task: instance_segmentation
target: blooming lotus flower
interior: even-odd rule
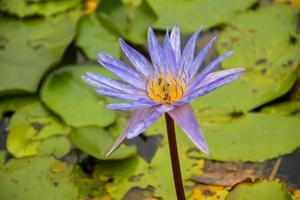
[[[130,139],[139,135],[155,122],[166,112],[170,115],[173,120],[180,126],[197,147],[206,153],[210,152],[200,127],[189,103],[195,99],[233,81],[241,76],[244,68],[236,68],[214,72],[221,62],[230,56],[234,52],[229,52],[217,58],[206,66],[202,66],[206,55],[218,37],[214,37],[195,57],[195,51],[197,39],[200,33],[200,28],[191,36],[181,52],[180,35],[179,27],[175,26],[171,32],[167,31],[162,45],[160,44],[151,28],[148,29],[148,47],[152,63],[151,63],[141,54],[127,44],[124,40],[120,39],[120,45],[125,55],[133,66],[129,66],[120,60],[108,54],[101,52],[99,54],[99,61],[101,65],[116,75],[122,82],[114,80],[99,74],[89,72],[81,78],[85,81],[95,87],[97,93],[118,99],[128,101],[125,103],[114,103],[106,105],[109,109],[126,110],[134,110],[132,115],[125,130],[118,138],[108,153],[108,155],[114,151],[122,142],[126,138]]]

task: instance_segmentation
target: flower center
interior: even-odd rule
[[[147,87],[147,91],[148,97],[154,101],[164,103],[171,103],[175,102],[181,98],[183,96],[186,89],[186,84],[181,78],[174,74],[160,74],[160,75],[149,79],[148,82]]]

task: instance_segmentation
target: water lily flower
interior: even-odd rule
[[[109,156],[122,142],[126,138],[130,139],[136,137],[144,131],[160,118],[166,111],[177,124],[178,124],[197,147],[205,153],[209,152],[208,147],[199,125],[190,104],[191,101],[239,78],[244,70],[243,68],[235,68],[213,72],[220,64],[224,60],[230,56],[233,52],[229,52],[217,58],[206,66],[203,66],[205,57],[217,38],[215,37],[195,56],[196,43],[200,33],[200,28],[190,37],[182,51],[181,50],[180,31],[178,26],[174,26],[170,34],[167,29],[162,46],[151,28],[148,29],[148,48],[152,63],[151,63],[141,54],[130,46],[122,39],[119,40],[122,50],[132,65],[130,66],[118,59],[108,54],[101,52],[99,54],[99,61],[101,65],[116,75],[122,81],[117,81],[99,74],[89,72],[81,78],[85,81],[95,87],[97,93],[118,99],[125,100],[127,103],[114,103],[106,105],[109,109],[128,110],[134,110],[132,115],[125,130],[118,138],[108,153]]]

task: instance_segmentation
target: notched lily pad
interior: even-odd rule
[[[203,131],[208,143],[211,152],[206,156],[203,153],[201,157],[205,157],[212,159],[226,161],[247,161],[260,162],[289,153],[293,151],[300,146],[300,137],[299,133],[300,125],[300,119],[296,117],[282,116],[276,116],[265,114],[255,114],[250,113],[238,118],[232,119],[228,122],[210,123],[205,122],[205,118],[201,119]]]
[[[290,153],[300,146],[300,137],[299,133],[300,125],[300,118],[291,116],[278,116],[267,114],[254,113],[242,114],[237,117],[233,117],[229,115],[202,115],[197,112],[197,117],[202,129],[210,150],[210,154],[204,154],[193,144],[182,130],[178,126],[176,129],[176,134],[178,137],[180,142],[187,145],[186,156],[195,159],[205,158],[222,161],[244,161],[260,162]],[[153,135],[159,133],[166,134],[163,118],[157,122],[145,132],[148,135]]]
[[[205,29],[224,23],[229,22],[234,17],[236,13],[246,9],[256,2],[253,0],[248,0],[244,1],[238,0],[229,0],[225,3],[221,1],[215,0],[195,0],[191,1],[173,0],[164,1],[158,0],[147,0],[147,1],[157,15],[158,19],[153,26],[160,29],[164,29],[168,26],[179,25],[183,32],[193,32],[203,24]]]
[[[67,126],[63,124],[55,117],[49,113],[49,111],[44,108],[40,102],[36,101],[37,102],[32,103],[21,108],[13,115],[8,126],[8,130],[12,129],[16,126],[21,123],[25,123],[30,125],[35,131],[36,133],[32,139],[37,140],[39,140],[54,136],[61,135],[66,135],[70,133],[70,127]]]
[[[19,158],[20,157],[30,156],[35,155],[38,153],[38,148],[40,144],[40,141],[34,141],[31,139],[35,136],[36,132],[33,127],[26,123],[21,123],[13,127],[9,133],[7,140],[7,148],[10,153]]]
[[[76,38],[76,45],[81,48],[88,57],[92,59],[97,60],[98,56],[97,57],[97,52],[102,51],[113,55],[119,57],[121,53],[121,51],[118,42],[118,37],[108,30],[107,29],[99,20],[99,19],[96,13],[90,15],[82,16],[79,22],[78,23],[78,32]]]
[[[109,0],[103,0],[97,11],[97,15],[98,14],[103,25],[104,26],[113,33],[115,33],[117,37],[121,37],[134,43],[140,44],[144,44],[146,40],[147,30],[150,25],[156,20],[156,16],[152,9],[145,0],[137,2],[132,1],[116,0],[113,1]]]
[[[63,124],[57,119],[53,116],[42,106],[40,102],[37,101],[18,109],[12,117],[8,126],[9,133],[8,134],[7,145],[8,151],[12,154],[17,157],[21,157],[30,156],[38,154],[45,155],[49,155],[53,154],[57,157],[61,157],[70,151],[70,144],[68,140],[65,136],[70,133],[70,127]],[[62,139],[53,142],[54,139],[51,138],[55,136],[61,136]]]
[[[81,76],[88,72],[93,72],[102,73],[104,69],[94,65],[89,65],[85,66],[67,66],[56,71],[49,76],[42,86],[41,93],[40,93],[42,101],[54,112],[62,118],[66,124],[75,127],[94,125],[102,127],[108,126],[114,122],[116,118],[116,114],[114,111],[107,109],[105,99],[96,94],[91,87],[82,80]]]
[[[80,12],[76,10],[45,18],[36,18],[29,20],[23,20],[15,18],[1,17],[0,22],[0,73],[3,78],[0,79],[0,94],[13,93],[35,92],[42,77],[47,70],[60,60],[65,50],[75,35],[75,26]]]
[[[243,67],[247,69],[240,79],[209,94],[200,98],[194,102],[194,105],[201,110],[225,110],[225,112],[240,111],[247,112],[281,96],[290,90],[296,80],[296,71],[299,61],[300,47],[299,43],[300,35],[296,32],[297,14],[295,10],[286,5],[272,5],[264,7],[257,10],[239,14],[221,34],[217,44],[217,47],[221,54],[232,50],[236,53],[223,62],[222,68]],[[291,37],[296,41],[291,43]]]
[[[15,97],[1,97],[0,104],[0,121],[3,116],[4,113],[9,112],[14,112],[20,108],[33,102],[36,101],[36,97],[34,96],[17,96]]]

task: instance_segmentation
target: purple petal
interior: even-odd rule
[[[187,73],[191,79],[195,76],[198,71],[200,67],[203,63],[207,54],[211,48],[214,44],[216,40],[219,37],[215,36],[214,38],[210,40],[210,41],[197,56],[194,60],[190,67],[188,67],[187,71],[188,71]]]
[[[171,33],[170,38],[170,43],[174,52],[175,56],[176,64],[177,67],[179,67],[179,65],[181,54],[180,37],[180,31],[178,26],[174,26],[174,27]]]
[[[166,71],[163,69],[166,65],[164,52],[155,35],[151,27],[149,27],[148,30],[148,37],[147,41],[148,45],[149,53],[155,69],[157,73],[160,73],[162,71]]]
[[[220,56],[209,64],[207,67],[205,67],[191,84],[190,87],[193,87],[200,84],[200,83],[205,77],[219,66],[221,62],[227,58],[234,53],[232,52],[234,51],[229,51],[231,52],[227,52],[227,53]]]
[[[144,77],[149,77],[153,68],[146,58],[141,54],[137,51],[128,45],[124,40],[120,39],[120,41],[119,39],[120,45],[124,53],[131,63],[135,66],[137,71],[141,73]]]
[[[199,28],[190,38],[185,46],[185,47],[182,54],[181,61],[181,68],[182,66],[181,72],[184,71],[186,71],[191,65],[194,59],[195,48],[196,46],[197,40],[199,36],[201,29]]]
[[[126,137],[131,138],[130,136],[134,137],[141,133],[155,122],[162,114],[157,111],[157,106],[156,106],[148,108],[134,111],[132,115],[129,120],[129,121],[125,130],[117,139],[107,154],[107,156],[114,152],[115,150],[122,142]]]
[[[130,85],[116,81],[116,80],[109,78],[100,74],[89,72],[85,74],[87,75],[82,76],[82,79],[86,82],[95,87],[99,89],[101,88],[109,90],[116,92],[123,91],[127,91],[125,92],[135,94],[137,93],[141,93],[142,91]]]
[[[136,94],[132,95],[134,94],[127,93],[124,91],[114,92],[110,90],[104,89],[97,89],[96,92],[103,95],[122,100],[131,101],[136,101],[142,103],[151,103],[154,101],[149,100],[147,96],[148,95]]]
[[[99,63],[108,70],[115,74],[118,77],[122,80],[136,87],[143,89],[145,89],[145,82],[137,72],[123,62],[116,58],[115,58],[112,56],[105,53],[100,52],[99,54],[98,52],[99,59]]]
[[[134,110],[143,109],[153,106],[158,104],[154,102],[152,104],[148,103],[150,104],[142,103],[135,102],[131,103],[117,103],[109,104],[108,103],[107,108],[115,110]]]
[[[225,80],[227,78],[232,76],[233,75],[237,75],[235,74],[241,75],[241,73],[246,69],[242,68],[234,68],[232,69],[224,70],[216,72],[211,73],[209,74],[202,80],[198,86],[193,89],[194,88],[188,88],[188,90],[194,91],[199,89],[205,86],[206,85],[211,84],[217,80]]]
[[[210,92],[237,79],[241,76],[244,70],[243,68],[235,68],[237,69],[224,70],[222,71],[209,74],[205,79],[200,82],[198,86],[189,88],[186,94],[183,99],[175,103],[175,105],[180,105],[184,103],[192,101],[195,98],[201,96]]]
[[[128,130],[127,138],[129,139],[133,138],[137,136],[147,129],[149,127],[160,118],[163,113],[158,111],[158,108],[161,106],[154,106],[147,109],[137,111],[141,111],[137,117],[138,119],[133,127]]]
[[[159,112],[163,113],[168,112],[176,107],[174,105],[166,104],[161,104],[161,105],[158,109]]]
[[[168,113],[175,121],[184,131],[196,146],[204,152],[208,154],[209,150],[207,144],[201,130],[199,125],[198,124],[194,114],[192,110],[192,108],[190,104],[184,104],[184,105],[176,107],[176,108],[169,112]]]
[[[165,71],[168,73],[172,73],[176,72],[176,67],[177,65],[174,52],[172,47],[170,43],[170,39],[169,34],[167,29],[167,31],[164,40],[164,44],[163,48],[166,62]]]

